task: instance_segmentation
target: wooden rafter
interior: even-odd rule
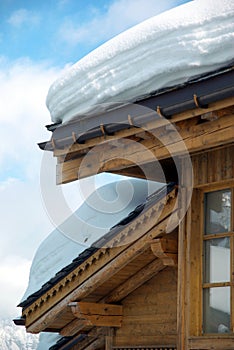
[[[74,336],[72,335],[78,334],[82,331],[84,332],[85,330],[90,328],[90,323],[88,320],[84,319],[74,319],[74,320],[61,329],[59,333],[63,336]]]
[[[140,286],[146,282],[161,271],[161,270],[165,268],[161,260],[157,259],[156,259],[144,267],[139,271],[131,277],[127,279],[124,283],[116,288],[116,289],[112,291],[110,295],[103,299],[107,302],[116,302],[121,300],[131,293]]]

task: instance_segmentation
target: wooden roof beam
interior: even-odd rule
[[[95,326],[102,327],[121,327],[122,319],[123,309],[121,305],[107,304],[101,303],[79,302],[73,302],[68,304],[71,309],[74,316],[80,320],[85,320],[85,325]]]
[[[173,233],[164,237],[153,240],[151,244],[151,249],[155,256],[162,260],[163,265],[168,266],[177,266],[178,264],[178,240],[177,233]]]

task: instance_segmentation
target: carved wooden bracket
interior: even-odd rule
[[[84,323],[84,326],[91,325],[89,326],[110,327],[121,327],[122,319],[123,309],[121,305],[106,304],[100,303],[78,302],[73,302],[68,305],[71,309],[73,315]]]
[[[178,246],[177,235],[173,234],[151,241],[151,249],[155,256],[162,260],[163,264],[167,266],[177,266],[178,260]]]

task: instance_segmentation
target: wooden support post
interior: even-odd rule
[[[186,326],[185,311],[186,296],[185,285],[186,268],[185,263],[186,245],[185,218],[180,224],[178,241],[179,245],[178,264],[178,276],[177,299],[177,337],[178,335],[177,342],[177,349],[179,350],[186,349],[185,345],[186,341],[185,326]]]
[[[180,350],[188,349],[189,324],[189,316],[188,293],[189,295],[188,286],[189,288],[188,281],[189,264],[188,257],[188,237],[191,233],[191,225],[187,223],[189,222],[188,216],[190,212],[191,206],[186,215],[180,223],[179,227],[178,236],[178,274],[177,297],[177,349]],[[186,202],[186,197],[191,189],[183,188],[183,184],[186,183],[186,179],[188,175],[189,171],[186,167],[182,159],[182,169],[181,173],[182,175],[181,184],[182,188],[181,205]]]
[[[105,350],[112,350],[113,345],[113,341],[114,329],[112,328],[107,328],[106,331],[107,333],[105,339]]]

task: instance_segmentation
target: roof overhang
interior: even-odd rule
[[[80,116],[65,124],[47,126],[52,133],[51,141],[40,143],[39,147],[44,150],[52,151],[57,160],[57,184],[61,184],[102,172],[111,172],[131,176],[146,178],[145,171],[152,174],[152,180],[163,181],[160,172],[150,170],[156,159],[164,170],[168,167],[170,171],[163,172],[170,176],[169,180],[176,180],[176,172],[173,168],[172,158],[182,156],[185,150],[192,153],[229,143],[233,137],[233,119],[234,91],[234,67],[228,67],[219,71],[191,80],[185,84],[155,93],[131,104],[126,104],[117,109],[110,110],[101,115]],[[184,146],[178,138],[174,138],[176,131],[182,139]],[[139,170],[144,163],[144,169]],[[173,156],[171,153],[173,142]]]
[[[37,292],[34,299],[29,299],[23,306],[22,316],[25,321],[27,332],[36,333],[43,331],[58,332],[64,336],[75,336],[89,332],[94,328],[121,326],[122,311],[120,307],[116,309],[115,305],[119,305],[121,301],[134,290],[168,266],[177,266],[177,231],[166,234],[168,223],[178,219],[177,186],[172,186],[167,193],[159,197],[154,195],[144,209],[134,220],[125,225],[114,227],[107,236],[103,237],[97,245],[101,246],[90,256],[56,283],[51,283],[50,288]],[[100,317],[96,318],[97,313]]]

